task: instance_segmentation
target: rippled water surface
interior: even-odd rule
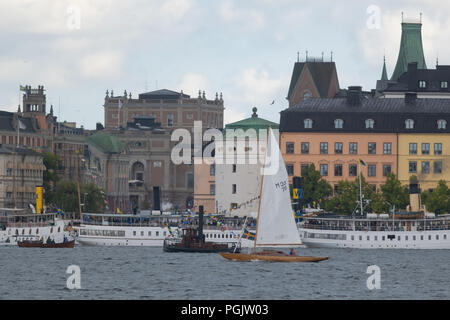
[[[145,247],[87,247],[77,246],[72,249],[53,249],[0,247],[0,299],[180,299],[217,299],[221,300],[236,299],[286,299],[290,300],[305,299],[450,299],[450,250],[359,250],[337,249],[297,249],[297,255],[329,256],[329,260],[317,263],[234,262],[225,260],[219,254],[164,253],[161,248]],[[81,270],[81,290],[70,290],[65,287],[69,276],[66,272],[69,265],[78,265]],[[368,290],[366,283],[369,276],[366,272],[369,265],[377,265],[381,271],[381,290]]]

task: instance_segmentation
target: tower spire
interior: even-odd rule
[[[417,22],[412,23],[410,22],[403,22],[403,12],[402,14],[402,25],[401,23],[402,31],[400,48],[396,65],[393,73],[391,79],[395,81],[408,69],[408,64],[413,62],[417,62],[417,69],[427,69],[424,56],[422,40],[421,31],[422,24]]]
[[[385,55],[383,58],[383,66],[381,80],[388,80],[386,65],[385,60]]]

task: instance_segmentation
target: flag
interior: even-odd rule
[[[362,166],[366,166],[365,162],[363,160],[359,159],[359,164],[364,165]]]
[[[118,103],[119,103],[118,106],[120,110],[122,107],[122,102],[119,98]]]
[[[122,213],[118,207],[117,208],[117,212],[118,214],[122,214]]]
[[[256,234],[247,230],[248,229],[244,229],[244,231],[242,235],[242,238],[250,240],[255,240],[255,238]]]
[[[21,91],[25,92],[26,90],[26,88],[24,86],[20,85],[20,91]]]
[[[19,128],[22,130],[25,130],[26,129],[26,125],[19,119],[18,120],[19,124]]]

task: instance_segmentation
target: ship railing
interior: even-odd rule
[[[340,226],[330,225],[325,223],[315,224],[304,223],[298,226],[305,229],[326,230],[349,231],[431,231],[446,230],[450,230],[450,224],[434,225],[428,225],[424,226],[419,224],[412,228],[408,228],[404,226],[396,226],[392,227],[392,225],[371,227],[365,226],[356,226],[354,227],[350,225],[344,226]]]

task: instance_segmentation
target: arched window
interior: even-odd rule
[[[311,97],[311,93],[309,91],[305,91],[303,94],[303,99],[305,100]]]
[[[312,128],[312,123],[314,122],[310,119],[305,119],[304,122],[304,128]]]
[[[374,127],[374,120],[372,119],[366,119],[365,121],[365,125],[366,129],[373,129]]]
[[[443,119],[439,119],[437,122],[438,129],[446,129],[447,123],[447,121]]]
[[[414,129],[414,120],[410,119],[406,119],[408,120],[405,120],[405,128],[408,129]]]
[[[338,129],[342,129],[343,127],[343,123],[345,122],[341,119],[336,119],[334,120],[335,128]]]

